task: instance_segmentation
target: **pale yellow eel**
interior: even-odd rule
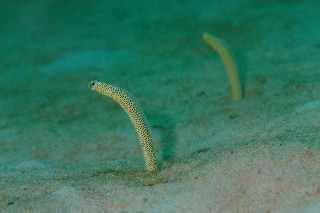
[[[218,53],[224,64],[229,80],[231,88],[232,96],[232,100],[234,101],[242,99],[242,93],[240,81],[236,64],[232,56],[231,51],[227,48],[227,44],[225,44],[225,42],[218,38],[213,36],[206,32],[202,34],[202,39]]]
[[[157,162],[154,147],[150,133],[149,125],[145,116],[139,104],[132,94],[125,90],[117,86],[111,85],[96,81],[91,81],[88,85],[90,89],[97,92],[110,97],[116,101],[124,110],[129,117],[135,129],[139,139],[145,161],[145,165],[146,171],[151,172],[157,172]]]

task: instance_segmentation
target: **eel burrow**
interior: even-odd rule
[[[124,110],[129,117],[135,129],[139,139],[143,154],[145,162],[146,171],[155,173],[158,169],[157,168],[157,162],[154,147],[152,140],[148,123],[146,117],[143,112],[139,104],[132,94],[125,90],[119,87],[96,81],[91,81],[88,85],[89,88],[94,91],[110,97],[116,101]]]
[[[238,72],[235,61],[234,60],[230,49],[226,43],[222,40],[218,38],[213,36],[210,34],[206,32],[202,34],[202,39],[218,53],[224,64],[229,80],[231,88],[232,94],[232,100],[234,101],[241,100],[242,98],[242,91]]]

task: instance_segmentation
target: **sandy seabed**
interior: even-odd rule
[[[318,0],[284,1],[262,1],[254,0],[232,1],[146,1],[17,1],[5,0],[0,3],[0,202],[0,212],[253,212],[320,213],[320,7]],[[158,175],[149,175],[144,172],[144,161],[135,131],[126,114],[112,99],[90,91],[87,86],[90,80],[97,80],[122,87],[134,94],[148,118],[160,168]],[[223,64],[217,54],[201,40],[201,32],[209,32],[227,42],[233,50],[237,62],[244,91],[244,100],[231,102],[230,88]]]

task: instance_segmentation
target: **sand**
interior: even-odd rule
[[[320,8],[318,0],[292,1],[215,1],[108,1],[7,1],[1,1],[0,14],[0,191],[0,212],[261,212],[316,213],[320,212],[320,21]],[[144,161],[135,131],[128,117],[118,104],[110,98],[91,91],[87,85],[92,79],[122,87],[134,95],[143,109],[149,122],[160,168],[158,175],[151,175],[144,172]],[[208,32],[226,41],[232,49],[237,62],[245,99],[235,102],[231,101],[230,87],[223,64],[217,54],[201,40],[201,32]]]

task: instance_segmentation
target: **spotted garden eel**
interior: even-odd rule
[[[154,173],[158,172],[157,171],[157,162],[154,147],[152,140],[148,123],[146,117],[143,112],[139,104],[132,94],[125,90],[117,86],[111,85],[96,81],[91,81],[88,85],[89,88],[94,91],[110,97],[116,101],[124,110],[129,117],[135,129],[139,139],[142,150],[143,156],[144,156],[145,164],[146,171]]]
[[[224,41],[205,32],[205,33],[202,34],[202,39],[210,46],[215,50],[216,50],[223,62],[228,76],[231,88],[232,94],[232,100],[234,101],[241,100],[242,98],[242,94],[240,81],[237,68],[231,52]]]

